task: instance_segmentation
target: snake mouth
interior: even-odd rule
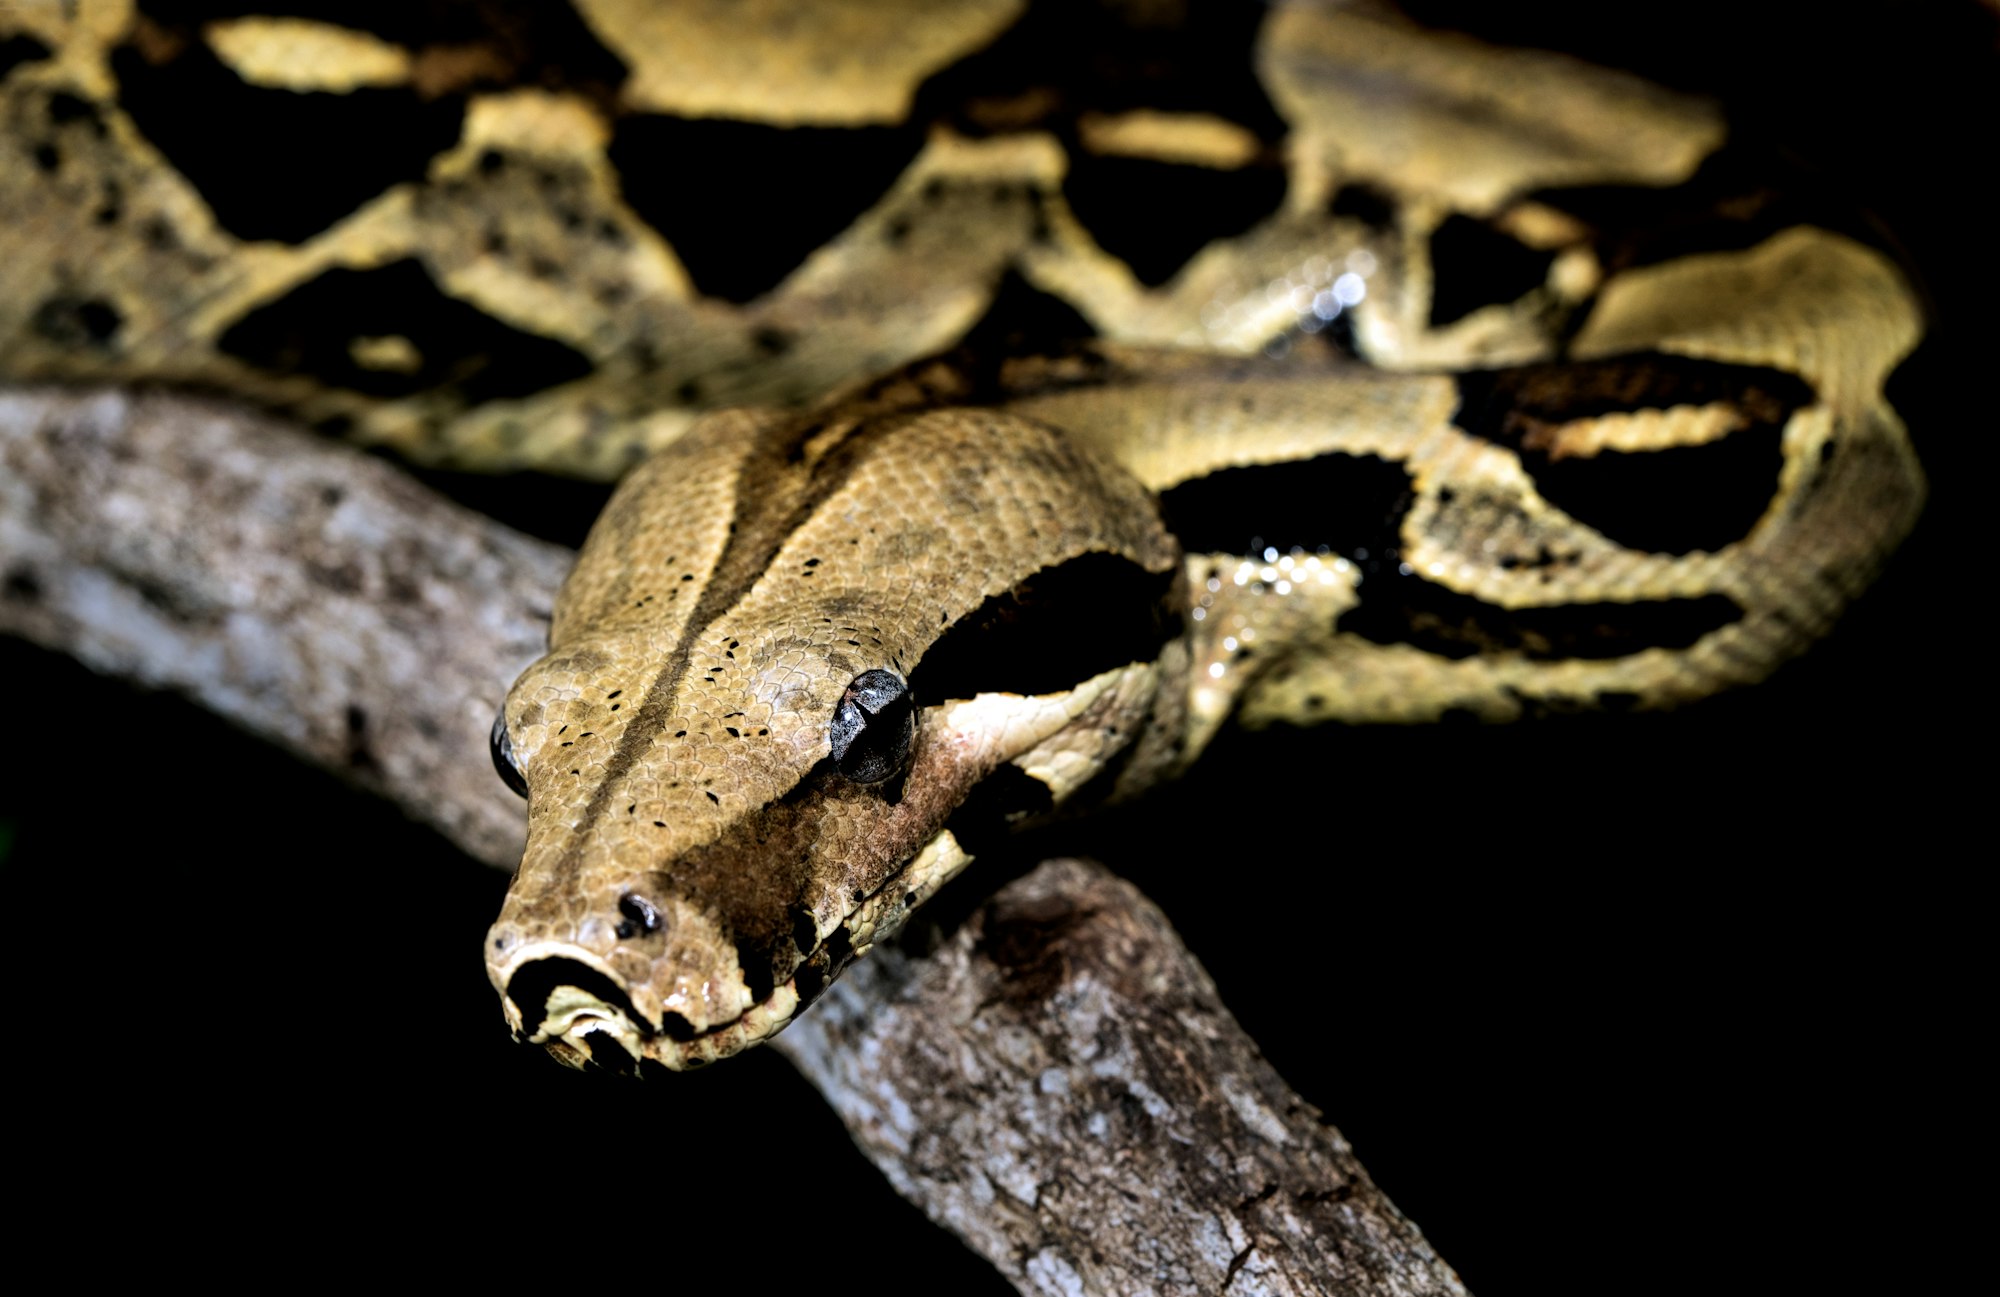
[[[573,948],[552,946],[526,952],[507,981],[503,997],[518,1042],[539,1044],[560,1062],[582,1070],[593,1065],[623,1075],[644,1075],[657,1070],[680,1071],[700,1067],[765,1040],[788,1023],[801,1008],[795,978],[735,1018],[698,1032],[680,1014],[667,1011],[657,1025],[638,1010],[625,988],[590,956]]]
[[[524,962],[508,981],[506,995],[520,1017],[517,1035],[532,1039],[548,1030],[567,1035],[585,1020],[614,1021],[621,1018],[634,1022],[645,1021],[622,986],[604,971],[569,954],[552,954]]]
[[[821,995],[846,966],[903,925],[909,915],[972,860],[946,828],[823,936],[796,967],[791,977],[734,1019],[698,1031],[679,1013],[668,1012],[655,1024],[637,1008],[625,986],[598,957],[568,944],[551,943],[520,951],[504,981],[503,1000],[517,1040],[541,1045],[560,1061],[575,1068],[596,1067],[626,1075],[694,1069],[729,1056],[776,1034]]]

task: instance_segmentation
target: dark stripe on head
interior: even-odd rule
[[[672,717],[679,686],[698,638],[747,591],[792,534],[847,480],[867,448],[905,424],[905,419],[882,419],[850,430],[835,447],[809,468],[800,463],[805,444],[826,428],[808,416],[782,422],[757,434],[758,445],[745,457],[735,486],[728,540],[673,651],[606,762],[606,771],[581,817],[586,826],[600,818],[616,786],[654,742]],[[581,865],[587,838],[575,834],[553,869],[558,876],[575,872]]]

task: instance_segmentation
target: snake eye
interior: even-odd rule
[[[496,716],[489,736],[489,749],[494,768],[508,788],[524,799],[529,795],[527,781],[513,750],[506,726],[504,708]]]
[[[878,783],[900,773],[908,762],[916,732],[916,716],[905,679],[891,670],[877,669],[862,673],[848,686],[836,710],[830,729],[831,755],[841,775],[860,783]]]

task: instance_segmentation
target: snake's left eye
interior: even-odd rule
[[[830,727],[831,756],[842,775],[859,783],[882,782],[901,772],[908,762],[916,733],[916,716],[905,679],[891,670],[877,669],[862,673],[849,684],[837,708]]]
[[[503,782],[521,798],[528,798],[529,790],[525,775],[515,755],[506,726],[504,707],[496,716],[490,733],[489,748],[494,767]]]

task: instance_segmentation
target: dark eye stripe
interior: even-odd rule
[[[925,652],[911,677],[911,692],[926,705],[996,691],[1031,696],[1065,691],[1106,670],[1132,662],[1154,661],[1181,625],[1166,603],[1176,571],[1151,572],[1131,560],[1115,554],[1087,553],[1033,574],[1008,592],[988,599],[952,624]]]

